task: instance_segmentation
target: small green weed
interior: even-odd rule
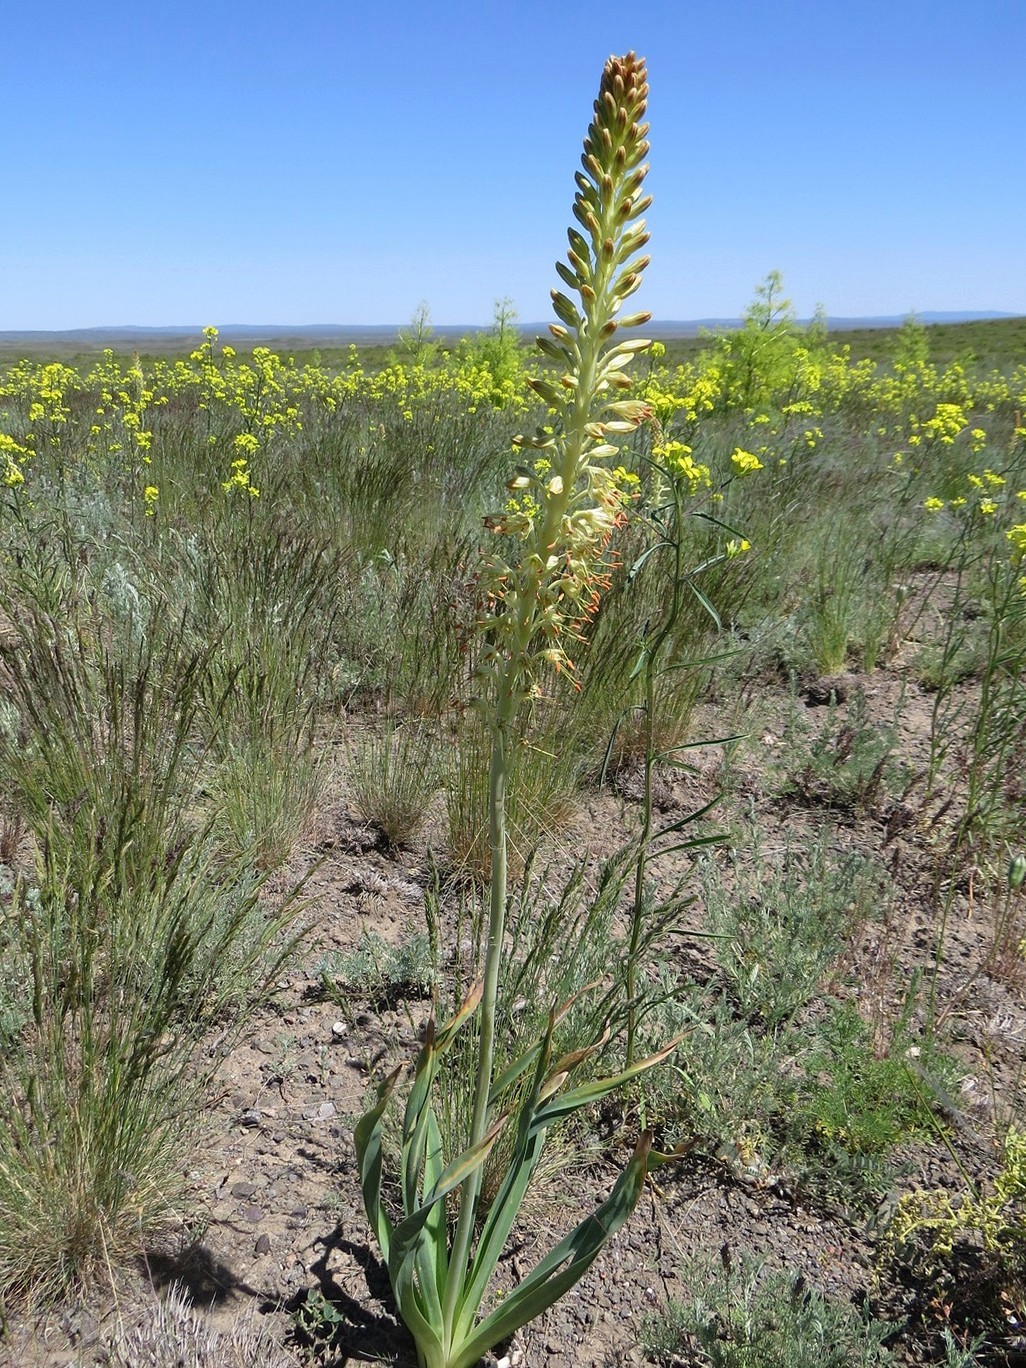
[[[392,1004],[401,999],[420,999],[430,995],[437,974],[428,933],[419,932],[409,935],[397,945],[390,945],[374,932],[364,929],[356,948],[348,952],[336,951],[322,957],[316,967],[325,994],[345,1008],[351,1006],[354,1000],[367,1001],[377,1007]]]
[[[929,1104],[929,1091],[911,1065],[949,1078],[952,1063],[933,1048],[913,1046],[899,1033],[886,1055],[874,1053],[871,1030],[851,1003],[834,1003],[811,1041],[806,1066],[807,1083],[798,1102],[793,1121],[794,1130],[811,1146],[839,1147],[853,1154],[884,1155],[907,1136],[929,1130],[934,1124]]]
[[[696,1290],[691,1303],[669,1302],[660,1315],[647,1318],[643,1331],[644,1349],[661,1363],[702,1365],[708,1368],[881,1368],[896,1361],[886,1344],[895,1327],[849,1305],[829,1301],[800,1274],[769,1272],[747,1255],[736,1263],[726,1245],[718,1262],[706,1257],[692,1261],[681,1273],[686,1284]]]
[[[768,851],[754,826],[743,841],[744,857],[735,856],[728,867],[711,856],[701,863],[701,878],[708,925],[715,938],[717,961],[739,1010],[746,1019],[772,1027],[787,1020],[812,999],[844,947],[867,919],[877,916],[887,897],[887,880],[882,870],[861,854],[835,855],[816,842],[811,849],[787,847],[778,852]]]
[[[878,1201],[893,1183],[892,1154],[902,1140],[936,1126],[930,1110],[930,1076],[947,1088],[954,1076],[954,1064],[930,1045],[910,1046],[905,1033],[899,1033],[885,1056],[873,1050],[873,1034],[852,1005],[828,998],[826,1011],[767,1031],[737,1018],[733,1003],[719,992],[666,982],[655,1020],[661,1028],[689,1033],[673,1067],[647,1081],[645,1099],[648,1110],[669,1131],[699,1137],[705,1151],[749,1175],[777,1175],[796,1187],[855,1210]]]
[[[870,722],[864,691],[856,689],[843,716],[835,700],[830,703],[826,719],[819,731],[808,742],[804,760],[788,765],[781,789],[781,796],[811,806],[822,807],[851,814],[871,810],[888,792],[905,790],[910,780],[910,768],[895,757],[898,727],[897,721],[885,727]],[[790,739],[799,742],[807,727],[805,720],[794,713],[793,724],[797,735]]]

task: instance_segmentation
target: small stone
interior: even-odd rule
[[[259,1256],[268,1254],[270,1251],[270,1240],[268,1235],[263,1232],[258,1238],[255,1244],[255,1254]]]
[[[259,1126],[261,1120],[260,1113],[256,1108],[248,1108],[242,1112],[240,1119],[240,1124],[249,1127]]]
[[[343,1039],[347,1033],[347,1029],[346,1024],[342,1021],[337,1021],[332,1024],[331,1033],[334,1039],[339,1040]]]
[[[251,1197],[256,1193],[257,1189],[256,1185],[250,1182],[240,1182],[233,1185],[230,1190],[232,1196],[241,1199],[246,1199]]]
[[[243,1217],[248,1223],[255,1224],[263,1220],[265,1214],[261,1207],[255,1205],[251,1205],[246,1208],[243,1213]]]

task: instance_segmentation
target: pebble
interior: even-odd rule
[[[264,1219],[265,1214],[261,1207],[253,1205],[244,1208],[243,1217],[248,1223],[254,1224],[258,1223]]]
[[[264,1255],[270,1252],[270,1240],[268,1234],[264,1233],[257,1238],[254,1251],[256,1255]]]
[[[318,1105],[305,1108],[302,1113],[303,1120],[318,1120],[322,1121],[329,1120],[335,1117],[336,1113],[336,1108],[333,1102],[324,1102]]]
[[[232,1196],[241,1199],[251,1198],[257,1191],[256,1185],[250,1182],[240,1182],[233,1185],[230,1190]]]

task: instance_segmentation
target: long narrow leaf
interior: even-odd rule
[[[648,645],[644,645],[628,677],[627,683],[630,684],[641,675],[647,666],[651,657]]]
[[[436,1326],[442,1323],[441,1293],[445,1282],[439,1282],[438,1273],[447,1266],[444,1202],[433,1202],[425,1205],[426,1218],[412,1247],[410,1263],[418,1275],[410,1284],[418,1292],[418,1304],[429,1321]],[[401,1173],[404,1191],[404,1214],[406,1218],[421,1210],[420,1193],[437,1187],[441,1174],[440,1155],[432,1150],[432,1137],[440,1144],[437,1124],[428,1095],[417,1113],[413,1133],[405,1138],[401,1163]],[[394,1287],[399,1298],[401,1281]],[[434,1070],[429,1063],[428,1069],[433,1078]],[[429,1172],[433,1173],[433,1180],[429,1182]],[[405,1228],[405,1221],[396,1229]],[[393,1232],[393,1253],[396,1236]]]
[[[628,582],[632,582],[651,556],[664,549],[673,549],[673,543],[668,541],[661,541],[646,549],[630,568],[626,577]]]
[[[723,795],[717,795],[701,807],[666,825],[653,835],[653,842],[676,832],[695,821],[699,820],[720,803]]]
[[[483,997],[483,980],[479,979],[471,988],[456,1015],[437,1032],[435,1043],[436,1053],[440,1056],[447,1051],[458,1032],[476,1011]]]
[[[392,1224],[382,1208],[380,1199],[382,1171],[382,1118],[402,1070],[400,1066],[379,1086],[377,1104],[361,1117],[354,1130],[354,1140],[366,1213],[384,1258],[387,1263],[393,1229]]]
[[[602,1047],[609,1035],[608,1030],[592,1045],[563,1056],[543,1079],[551,1037],[551,1022],[540,1052],[534,1084],[520,1111],[517,1142],[502,1183],[488,1213],[465,1287],[460,1299],[455,1328],[457,1338],[468,1334],[520,1208],[541,1154],[549,1124],[560,1112],[550,1105],[542,1109],[540,1104],[561,1086],[571,1071]],[[639,1064],[638,1071],[657,1060]]]
[[[452,1357],[451,1368],[473,1368],[489,1349],[544,1312],[584,1275],[608,1240],[630,1216],[642,1194],[652,1143],[652,1135],[647,1131],[641,1138],[633,1155],[607,1199],[547,1255],[499,1307],[481,1322],[475,1333],[461,1344]]]
[[[423,1276],[439,1289],[445,1288],[449,1272],[448,1246],[445,1202],[433,1203],[430,1217],[425,1226],[425,1254],[430,1263]],[[434,1110],[429,1111],[428,1141],[425,1153],[423,1173],[423,1186],[425,1191],[433,1191],[438,1186],[443,1170],[442,1157],[442,1140]]]
[[[677,843],[663,849],[651,851],[649,855],[649,860],[654,860],[670,854],[702,848],[708,846],[720,844],[728,838],[729,832],[717,832],[706,836],[696,837]]]
[[[437,1068],[436,1060],[434,1023],[429,1021],[425,1040],[419,1056],[405,1112],[400,1170],[402,1181],[404,1214],[408,1215],[418,1207],[428,1128],[431,1113],[430,1092]]]
[[[478,1144],[461,1153],[442,1171],[430,1192],[426,1193],[422,1204],[394,1228],[390,1243],[388,1266],[393,1288],[399,1301],[401,1292],[408,1297],[415,1292],[414,1272],[417,1268],[423,1233],[432,1217],[433,1211],[449,1193],[461,1186],[464,1181],[484,1163],[508,1117],[503,1115]],[[418,1297],[418,1306],[422,1305]]]
[[[536,1065],[533,1080],[520,1108],[514,1146],[503,1180],[487,1214],[478,1243],[457,1302],[453,1328],[454,1337],[458,1339],[470,1333],[494,1270],[521,1206],[544,1143],[544,1129],[537,1129],[534,1124],[539,1095],[550,1064],[552,1037],[557,1020],[557,1010],[552,1010],[545,1033],[528,1054],[534,1056]],[[574,1001],[571,997],[564,1010]]]
[[[738,733],[720,737],[705,738],[673,745],[660,752],[655,758],[660,761],[678,752],[695,749],[702,749],[716,745],[725,744],[742,739],[748,734]]]
[[[539,1098],[544,1100],[560,1087],[568,1076],[596,1053],[608,1042],[611,1033],[607,1025],[598,1038],[589,1045],[564,1055],[551,1066],[550,1072],[540,1091]]]
[[[694,516],[710,523],[738,538],[744,538],[744,533],[739,529],[732,526],[709,512],[695,509]]]
[[[605,751],[599,777],[599,787],[604,786],[620,727],[626,717],[635,712],[644,712],[643,705],[632,705],[623,709],[614,722]]]
[[[711,601],[698,586],[694,583],[693,579],[688,578],[687,583],[689,588],[701,605],[706,611],[713,621],[718,631],[723,629],[722,622],[718,613]]]
[[[494,1105],[506,1090],[535,1063],[540,1052],[546,1048],[546,1043],[550,1038],[550,1031],[546,1030],[545,1034],[538,1040],[522,1055],[505,1069],[492,1085],[489,1097],[489,1104]],[[550,1013],[550,1027],[558,1025],[582,996],[600,986],[602,980],[597,979],[585,985]]]
[[[688,1032],[679,1035],[658,1051],[617,1074],[585,1084],[575,1089],[559,1094],[547,1102],[536,1114],[535,1124],[546,1127],[584,1107],[599,1101],[621,1086],[647,1070],[660,1064],[676,1050]]]

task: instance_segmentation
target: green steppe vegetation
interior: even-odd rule
[[[697,1300],[658,1309],[637,1336],[654,1364],[1001,1363],[1026,1312],[1022,1038],[996,1045],[974,995],[1022,1021],[1026,967],[1026,353],[1022,320],[839,336],[798,325],[771,275],[735,333],[653,348],[634,359],[634,396],[646,411],[616,456],[625,510],[608,533],[593,600],[521,706],[509,780],[510,864],[508,953],[499,990],[496,1049],[507,1060],[527,1049],[554,1004],[573,999],[553,1048],[581,1051],[581,1087],[687,1033],[672,1058],[632,1080],[615,1115],[597,1105],[574,1116],[573,1144],[612,1144],[648,1125],[661,1149],[689,1153],[660,1172],[650,1200],[708,1163],[729,1183],[783,1175],[810,1210],[843,1210],[875,1247],[878,1320],[761,1275],[757,1261],[691,1269]],[[500,307],[494,331],[446,348],[421,324],[385,355],[236,353],[211,330],[183,357],[17,358],[0,375],[0,1308],[20,1316],[129,1256],[181,1213],[181,1158],[224,1059],[296,957],[313,964],[317,908],[305,906],[295,858],[324,807],[342,805],[396,853],[428,841],[436,881],[414,940],[396,954],[362,940],[362,959],[323,965],[324,991],[370,1000],[431,992],[444,1021],[474,981],[486,913],[488,744],[478,705],[492,604],[483,565],[529,508],[536,456],[511,443],[552,418],[528,377],[547,376]],[[619,802],[622,850],[576,865],[580,807],[604,793]],[[967,916],[980,936],[962,977],[948,970]],[[473,1054],[452,1051],[449,1093],[472,1092]],[[996,1084],[967,1122],[965,1076]],[[949,1165],[939,1189],[916,1164],[927,1149]],[[891,688],[886,718],[866,702],[880,682]],[[913,947],[902,935],[911,908],[926,929]],[[887,1288],[927,1288],[899,1304]],[[882,952],[866,985],[867,944]]]

